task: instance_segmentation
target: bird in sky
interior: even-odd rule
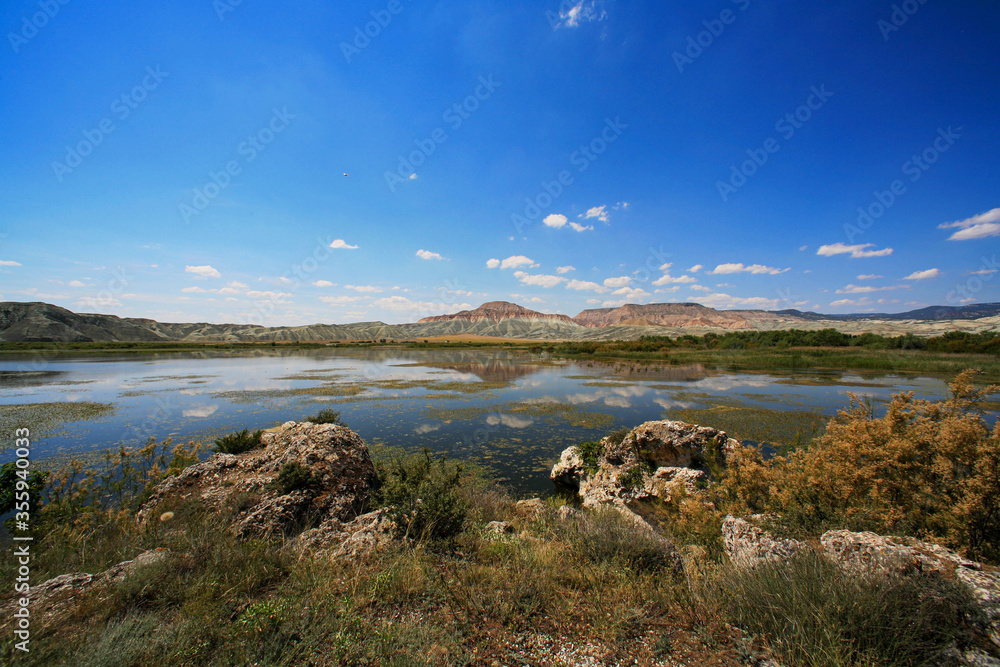
[[[347,173],[343,173],[344,178],[345,177],[349,177],[350,175]]]

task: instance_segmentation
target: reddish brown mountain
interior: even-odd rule
[[[422,319],[417,323],[426,323],[459,320],[471,322],[489,321],[496,322],[512,319],[520,319],[558,321],[572,324],[573,320],[566,315],[548,314],[542,313],[528,309],[513,303],[502,301],[486,302],[472,311],[467,310],[452,314],[428,317]]]
[[[730,311],[720,311],[694,303],[661,303],[644,305],[627,304],[616,308],[606,308],[585,310],[572,319],[584,327],[597,328],[618,325],[654,325],[676,327],[697,326],[716,327],[730,329],[747,329],[753,327],[743,314]]]

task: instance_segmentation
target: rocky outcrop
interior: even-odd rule
[[[714,458],[719,465],[724,465],[729,455],[740,444],[719,430],[678,421],[663,420],[646,422],[633,429],[621,441],[609,436],[600,441],[595,466],[588,468],[580,448],[575,446],[565,449],[551,471],[550,478],[556,483],[576,490],[587,508],[607,503],[626,504],[630,501],[653,498],[668,500],[681,491],[692,495],[711,482],[710,463]]]
[[[138,569],[162,563],[175,556],[165,549],[155,549],[140,553],[133,559],[119,563],[104,571],[96,574],[84,573],[70,573],[57,576],[30,588],[31,614],[52,620],[75,608],[81,596],[93,590],[121,583],[133,575]],[[17,602],[16,598],[4,606],[4,611],[12,611]]]
[[[902,575],[939,576],[962,583],[970,590],[984,621],[978,631],[1000,650],[1000,572],[967,559],[948,549],[911,538],[886,537],[869,532],[858,533],[845,530],[826,531],[821,537],[819,553],[839,567],[851,572],[866,574],[882,572]],[[763,563],[785,561],[812,548],[808,544],[795,540],[779,539],[747,520],[727,516],[721,529],[726,554],[736,568],[753,568]],[[973,652],[955,664],[975,664],[983,657]]]
[[[860,572],[885,571],[906,574],[916,573],[930,575],[938,575],[961,582],[971,590],[979,608],[988,624],[983,630],[996,647],[1000,649],[1000,573],[995,568],[987,569],[980,563],[966,559],[949,549],[910,538],[885,537],[869,532],[856,533],[844,530],[826,532],[820,540],[825,555],[838,565],[847,569]]]
[[[350,522],[344,523],[335,518],[329,518],[317,527],[303,532],[290,543],[289,547],[301,557],[312,556],[328,556],[333,559],[345,558],[354,559],[363,557],[383,550],[398,542],[401,532],[386,510],[379,510],[359,516]]]
[[[358,435],[346,427],[337,425],[287,422],[275,431],[263,435],[262,448],[237,455],[216,454],[206,461],[189,467],[159,485],[139,514],[140,522],[147,521],[168,504],[176,506],[185,501],[195,500],[211,510],[241,504],[233,530],[240,536],[288,536],[331,520],[349,523],[368,508],[371,493],[377,485],[377,477],[367,447]],[[275,484],[284,467],[295,464],[308,475],[309,484],[284,494]]]
[[[809,548],[806,543],[789,539],[778,539],[756,525],[746,520],[729,515],[723,522],[722,535],[725,552],[734,566],[739,569],[749,569],[767,562],[778,562],[787,560]]]

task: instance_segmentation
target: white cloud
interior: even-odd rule
[[[680,286],[675,285],[675,286],[668,288],[664,288],[656,289],[653,293],[660,294],[672,294],[677,292],[680,290]]]
[[[534,261],[527,257],[522,255],[518,255],[509,257],[503,260],[500,265],[501,270],[514,268],[514,269],[526,266],[529,267],[534,267],[538,266]]]
[[[445,258],[443,256],[437,253],[421,249],[416,252],[416,255],[422,259],[427,260],[442,260]]]
[[[714,274],[729,274],[742,273],[778,275],[790,269],[779,269],[758,264],[746,266],[741,263],[726,263],[718,266],[709,273]]]
[[[696,273],[702,269],[705,268],[700,264],[696,264],[688,269],[687,272],[692,273]]]
[[[541,274],[535,275],[530,275],[522,271],[517,271],[514,275],[522,284],[542,287],[547,288],[553,287],[567,280],[565,277]]]
[[[498,268],[501,264],[501,260],[493,258],[488,260],[486,264],[487,268],[494,269]]]
[[[858,280],[873,280],[883,278],[885,277],[881,275],[871,274],[864,274],[856,276]]]
[[[799,247],[799,251],[804,251],[808,249],[808,245],[804,245]]]
[[[892,254],[893,248],[886,248],[879,250],[866,250],[875,244],[863,244],[849,245],[839,242],[834,244],[824,245],[819,248],[816,254],[820,256],[833,256],[841,254],[849,254],[851,258],[863,258],[887,256]]]
[[[368,285],[362,285],[358,286],[352,285],[344,285],[345,288],[359,292],[366,293],[380,293],[384,290],[376,286]]]
[[[334,283],[324,280],[318,280],[311,283],[317,287],[330,287],[334,286]]]
[[[438,302],[427,302],[413,301],[405,297],[399,296],[392,296],[378,299],[372,302],[370,306],[387,310],[396,311],[418,313],[439,312],[443,309],[456,311],[472,309],[473,305],[466,303],[449,305]]]
[[[872,300],[866,297],[864,297],[856,300],[848,299],[837,300],[830,303],[830,305],[835,307],[848,306],[866,306],[872,304]]]
[[[712,289],[706,286],[702,285],[691,285],[689,289],[694,290],[705,292],[712,292]]]
[[[288,300],[293,296],[291,293],[267,291],[249,291],[245,294],[252,299],[265,300],[271,301],[275,303],[292,303]]]
[[[351,296],[322,296],[318,299],[325,303],[335,305],[353,303],[361,299],[363,297]]]
[[[606,205],[595,207],[593,207],[588,210],[585,215],[586,219],[596,218],[602,222],[609,222]]]
[[[599,0],[579,0],[581,1],[566,10],[560,10],[557,17],[554,13],[549,19],[555,29],[562,27],[575,28],[580,26],[584,22],[600,21],[607,17],[607,12],[602,9],[598,10],[597,5]]]
[[[653,285],[660,286],[668,284],[689,284],[697,282],[697,279],[692,276],[686,275],[675,277],[666,274],[653,282]]]
[[[617,296],[621,296],[630,301],[637,301],[650,296],[651,294],[640,288],[622,287],[622,288],[614,291],[611,293]]]
[[[336,239],[330,243],[329,247],[335,249],[356,249],[359,247],[356,245],[350,245],[346,243],[343,239]]]
[[[984,276],[992,274],[997,272],[997,269],[982,269],[980,270],[967,272],[967,275],[975,275]]]
[[[849,284],[841,289],[836,290],[836,294],[850,294],[869,293],[881,291],[890,291],[900,289],[908,289],[911,287],[907,285],[885,286],[881,287],[867,286],[862,286],[851,284]]]
[[[232,281],[227,284],[228,287],[237,288],[243,288],[243,289],[247,288],[247,285],[243,283],[236,281]]]
[[[204,293],[209,292],[200,287],[194,286],[192,287],[187,287],[180,290],[185,293]]]
[[[78,288],[85,287],[88,286],[84,283],[78,280],[73,280],[68,283],[68,286]]]
[[[231,287],[225,287],[218,290],[217,289],[217,293],[221,295],[233,295],[240,294],[239,290]]]
[[[914,272],[902,279],[907,280],[921,280],[935,278],[941,275],[941,271],[936,268]]]
[[[0,266],[22,266],[22,264],[18,262],[11,260],[0,260]]]
[[[578,232],[582,232],[595,229],[593,226],[587,226],[581,225],[575,222],[569,222],[570,226],[574,231]]]
[[[566,225],[569,219],[565,215],[559,214],[550,214],[543,219],[543,224],[549,227],[556,228],[560,228]]]
[[[779,299],[772,299],[761,297],[736,297],[723,293],[713,293],[699,299],[700,304],[721,309],[745,308],[773,310],[777,308],[779,303]]]
[[[619,288],[628,286],[631,282],[631,278],[627,276],[622,276],[620,277],[608,278],[603,281],[604,286],[611,288]]]
[[[279,282],[284,285],[294,285],[295,281],[287,277],[282,276],[278,278],[278,282]]]
[[[411,173],[409,177],[407,178],[410,180],[416,180],[418,179],[418,175],[415,173]]]
[[[1000,208],[996,208],[986,212],[961,221],[940,224],[938,229],[959,228],[959,230],[951,235],[947,240],[969,240],[1000,236]]]
[[[600,293],[608,292],[607,288],[602,286],[597,283],[588,281],[584,281],[573,279],[568,282],[566,286],[569,289],[581,291],[594,291]]]
[[[204,265],[202,266],[185,266],[185,272],[194,274],[202,278],[221,278],[221,273],[209,265]]]
[[[75,306],[79,308],[97,308],[118,307],[122,306],[121,302],[117,299],[109,297],[84,297],[79,299],[75,302]]]
[[[560,266],[562,267],[557,267],[556,272],[559,274],[564,274],[571,271],[576,271],[575,267],[571,266]]]

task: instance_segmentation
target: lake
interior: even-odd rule
[[[86,455],[114,445],[138,446],[150,438],[208,442],[232,430],[266,428],[332,408],[371,445],[430,451],[480,463],[521,494],[550,491],[548,471],[565,447],[650,420],[673,418],[721,428],[738,438],[790,447],[820,433],[827,420],[848,405],[848,392],[869,396],[879,405],[899,390],[914,391],[918,398],[939,399],[947,394],[946,378],[864,372],[733,372],[696,366],[681,367],[630,362],[604,363],[562,359],[543,354],[484,349],[339,348],[333,349],[184,352],[175,353],[0,355],[0,425],[10,446],[15,428],[31,428],[35,466],[54,466],[70,455]],[[0,462],[13,460],[8,449]]]

